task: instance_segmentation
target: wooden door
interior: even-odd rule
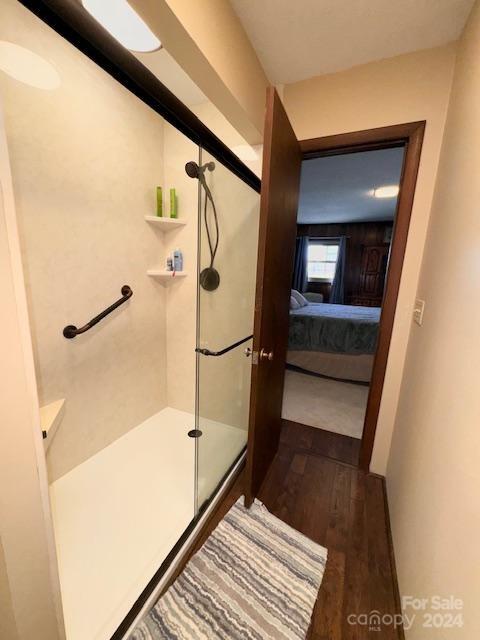
[[[382,245],[380,246],[370,246],[364,247],[362,257],[362,266],[360,274],[360,285],[357,294],[357,304],[363,304],[366,306],[380,306],[382,300],[388,257],[389,245]]]
[[[265,124],[258,257],[255,309],[249,432],[247,454],[246,504],[249,505],[256,496],[278,447],[281,424],[281,414],[289,320],[289,303],[293,268],[301,161],[302,157],[300,147],[276,90],[272,86],[267,92],[266,120]]]

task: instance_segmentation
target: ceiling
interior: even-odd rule
[[[248,35],[271,82],[277,84],[291,83],[318,75],[344,70],[353,66],[422,49],[432,48],[455,40],[459,37],[475,0],[302,0],[294,2],[290,0],[230,0]]]
[[[394,218],[397,198],[375,198],[372,194],[373,189],[382,186],[399,184],[404,148],[394,148],[332,156],[306,160],[302,164],[298,218],[298,224],[312,224],[358,222],[381,220],[390,220]]]

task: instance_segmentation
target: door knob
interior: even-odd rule
[[[274,357],[274,355],[273,351],[268,352],[263,348],[262,348],[259,355],[260,359],[261,360],[265,360],[272,361]]]
[[[252,354],[252,349],[249,347],[247,347],[244,351],[244,353],[246,357],[250,357]]]

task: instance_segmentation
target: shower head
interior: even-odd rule
[[[188,161],[185,166],[185,171],[189,177],[198,179],[200,187],[204,190],[205,194],[204,205],[204,216],[205,228],[210,254],[210,265],[201,271],[199,281],[202,288],[208,291],[213,291],[217,289],[220,283],[220,276],[218,272],[214,267],[214,263],[219,241],[219,229],[217,213],[213,196],[208,185],[204,175],[206,170],[211,171],[215,170],[215,163],[211,161],[199,166],[195,161]],[[213,242],[208,219],[207,212],[208,201],[210,201],[213,211],[213,219],[216,231],[216,241]]]
[[[189,177],[194,178],[201,179],[206,170],[213,171],[215,168],[215,162],[209,162],[201,166],[199,166],[195,161],[188,161],[185,166],[185,171]]]
[[[193,161],[188,161],[185,166],[185,170],[188,176],[192,178],[198,178],[199,176],[199,167],[197,163]]]

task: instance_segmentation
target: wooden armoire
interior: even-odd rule
[[[390,245],[385,244],[377,246],[363,246],[361,268],[358,289],[352,299],[351,304],[363,306],[381,306],[383,296],[388,260]]]

